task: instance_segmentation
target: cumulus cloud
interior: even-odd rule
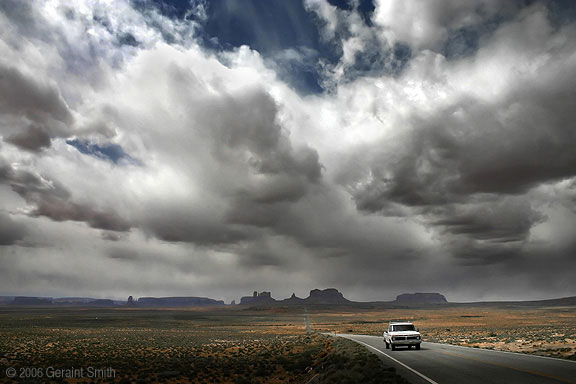
[[[378,0],[374,18],[375,23],[381,27],[388,40],[404,42],[418,49],[439,49],[444,42],[449,38],[449,34],[469,26],[475,26],[481,29],[483,23],[490,22],[492,17],[504,18],[509,17],[522,6],[522,1],[514,1],[502,2],[495,0],[485,0],[473,2],[463,2],[455,0],[411,0],[407,1],[397,0],[390,1],[384,0]]]

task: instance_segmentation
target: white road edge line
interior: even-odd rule
[[[528,357],[538,357],[538,358],[554,360],[564,362],[576,363],[576,361],[545,356],[535,355],[531,354],[514,352],[508,351],[495,350],[483,348],[475,348],[457,345],[444,343],[426,342],[426,344],[437,344],[435,345],[454,347],[466,349],[494,352],[504,353],[518,355]]]
[[[346,338],[353,341],[363,345],[366,347],[370,348],[379,353],[385,356],[399,364],[427,381],[432,384],[438,384],[437,382],[417,371],[396,359],[392,357],[378,349],[370,345],[355,339],[344,337]]]

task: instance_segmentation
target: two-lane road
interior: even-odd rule
[[[348,338],[363,345],[396,366],[398,372],[413,383],[450,384],[501,383],[505,384],[516,383],[529,384],[533,383],[546,384],[570,383],[576,384],[576,362],[530,355],[519,354],[433,343],[423,342],[421,350],[401,348],[394,351],[386,350],[382,337],[359,335],[348,335],[340,334],[336,336]]]

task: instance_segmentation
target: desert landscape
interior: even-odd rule
[[[576,307],[453,306],[449,305],[423,308],[359,308],[351,306],[318,306],[305,309],[301,307],[256,307],[236,306],[180,308],[47,308],[24,308],[4,307],[0,308],[0,363],[4,369],[8,367],[111,367],[114,371],[114,378],[59,379],[52,382],[154,382],[159,381],[175,383],[407,383],[398,376],[388,361],[383,361],[363,347],[351,341],[327,336],[325,332],[380,335],[389,320],[412,320],[422,333],[425,342],[437,342],[541,355],[576,360]],[[312,333],[306,333],[305,316],[309,317]],[[11,382],[23,382],[17,378]]]
[[[42,379],[31,382],[117,382],[124,383],[147,382],[192,383],[350,383],[355,382],[378,383],[406,383],[390,366],[386,366],[373,354],[351,341],[331,338],[317,334],[306,334],[304,318],[298,310],[285,311],[280,309],[254,310],[189,308],[185,309],[135,309],[25,308],[1,308],[0,313],[0,362],[3,382],[30,382],[18,377],[11,380],[5,374],[7,367],[13,367],[19,373],[28,367],[43,370],[45,376],[48,368],[62,369],[88,367],[113,370],[113,377]]]

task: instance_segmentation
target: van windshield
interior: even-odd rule
[[[393,332],[406,331],[415,331],[415,329],[414,325],[410,324],[406,324],[408,325],[393,325],[392,328],[393,328],[392,330]]]

